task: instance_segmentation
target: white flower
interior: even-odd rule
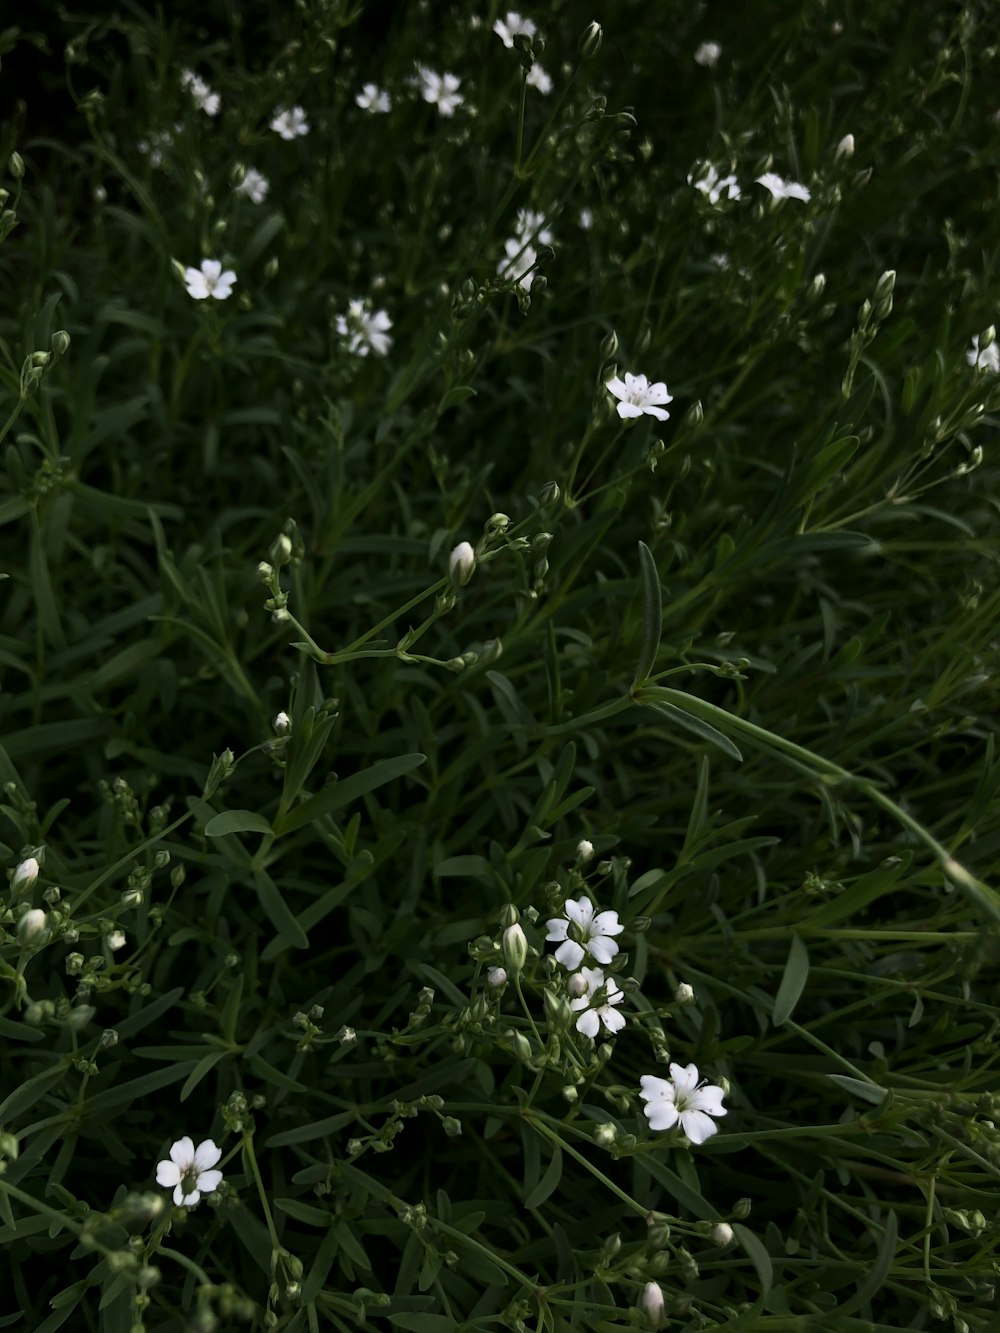
[[[808,188],[796,181],[786,181],[774,172],[768,172],[756,179],[756,183],[763,185],[772,195],[777,200],[792,199],[807,203],[811,198],[811,194]]]
[[[270,128],[277,133],[284,139],[289,141],[309,134],[310,128],[304,109],[300,106],[296,106],[290,109],[282,109],[277,112],[270,123]]]
[[[182,72],[181,83],[190,93],[197,107],[211,117],[217,116],[221,103],[219,95],[211,91],[210,87],[192,70],[188,69]]]
[[[669,418],[669,413],[663,410],[663,405],[673,401],[664,382],[649,384],[646,376],[626,373],[624,383],[617,377],[607,382],[605,387],[619,400],[616,410],[622,419],[640,417],[644,412],[663,422]]]
[[[971,347],[966,353],[966,358],[969,365],[978,369],[994,373],[1000,373],[1000,345],[994,340],[980,350],[980,336],[974,334]]]
[[[18,864],[13,873],[10,886],[15,890],[27,890],[33,887],[38,878],[40,867],[38,860],[34,857],[29,857]]]
[[[526,83],[544,95],[551,93],[553,86],[553,82],[551,78],[536,60],[526,78]]]
[[[614,1007],[621,1005],[625,995],[613,977],[606,977],[602,967],[591,968],[585,967],[576,975],[582,977],[586,985],[586,993],[570,1000],[570,1006],[573,1011],[581,1014],[576,1023],[577,1030],[594,1039],[598,1036],[602,1022],[607,1032],[615,1034],[626,1025],[626,1018]]]
[[[664,1294],[658,1283],[651,1281],[644,1286],[641,1302],[641,1308],[649,1326],[654,1329],[659,1329],[662,1324],[664,1313]]]
[[[519,33],[525,34],[529,39],[537,33],[536,25],[529,19],[524,18],[516,12],[508,11],[504,19],[497,19],[493,26],[493,32],[501,38],[505,47],[513,48],[514,36]]]
[[[115,951],[119,950],[124,947],[126,940],[126,936],[124,932],[120,930],[114,930],[107,937],[107,942],[110,950]]]
[[[721,44],[713,41],[706,41],[699,45],[694,54],[694,60],[698,65],[708,68],[712,68],[717,64],[722,52]]]
[[[235,192],[249,198],[252,203],[261,204],[266,198],[270,188],[268,179],[261,173],[254,168],[248,167],[243,179],[239,185],[235,187]]]
[[[276,734],[283,735],[287,733],[291,727],[291,720],[286,711],[280,711],[274,717],[272,721],[272,726]]]
[[[506,970],[502,967],[496,966],[488,969],[487,976],[488,983],[491,987],[500,988],[504,986],[507,982],[508,978]]]
[[[189,266],[184,272],[184,278],[188,294],[195,300],[204,300],[210,296],[217,300],[227,299],[231,294],[233,285],[236,281],[236,274],[231,270],[223,271],[220,261],[204,259],[199,270]]]
[[[462,80],[450,72],[440,75],[426,67],[417,64],[417,83],[421,95],[426,102],[436,105],[440,116],[452,117],[456,108],[464,103],[464,97],[457,91]]]
[[[38,939],[46,929],[47,921],[47,914],[42,909],[31,909],[22,916],[18,924],[17,934],[19,942],[23,944],[29,944]]]
[[[695,1002],[695,994],[692,986],[687,983],[680,983],[675,990],[674,995],[675,1003],[687,1005]]]
[[[387,335],[393,324],[385,310],[372,311],[370,300],[350,300],[347,314],[336,316],[336,328],[339,335],[347,340],[347,349],[351,354],[365,357],[372,351],[384,357],[390,349],[392,340]]]
[[[611,937],[620,934],[624,928],[619,921],[617,912],[610,910],[595,913],[594,905],[585,896],[577,900],[567,899],[564,904],[564,916],[547,921],[546,941],[562,941],[554,954],[558,962],[569,971],[576,971],[587,953],[599,963],[608,965],[619,951],[618,943]]]
[[[582,866],[589,862],[594,856],[594,848],[592,842],[587,839],[581,839],[578,843],[576,849],[576,858],[578,866]]]
[[[223,1172],[214,1168],[221,1157],[221,1150],[211,1139],[203,1141],[196,1149],[191,1138],[187,1136],[173,1143],[168,1158],[157,1163],[156,1174],[157,1183],[165,1187],[174,1187],[173,1200],[175,1204],[190,1207],[197,1206],[202,1193],[209,1193],[217,1189],[223,1177]]]
[[[721,178],[714,165],[709,164],[700,178],[695,181],[690,174],[687,182],[706,195],[710,204],[715,205],[724,196],[729,199],[736,200],[741,199],[741,192],[736,176],[731,174]]]
[[[356,95],[355,102],[360,108],[374,114],[390,112],[392,104],[390,95],[373,83],[365,83],[361,92]]]
[[[463,586],[469,582],[476,567],[476,558],[474,549],[468,541],[463,541],[454,548],[449,557],[449,574],[455,586]]]
[[[670,1081],[646,1074],[640,1078],[641,1098],[647,1103],[643,1110],[653,1130],[669,1130],[678,1123],[691,1143],[700,1145],[719,1130],[710,1117],[719,1117],[728,1113],[721,1103],[723,1088],[698,1082],[699,1074],[695,1064],[684,1066],[670,1063]]]

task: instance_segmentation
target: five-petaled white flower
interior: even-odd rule
[[[379,89],[375,83],[367,83],[363,85],[362,91],[355,96],[355,102],[362,109],[374,114],[380,113],[384,114],[391,111],[392,104],[390,95],[384,90]]]
[[[185,269],[184,278],[188,294],[195,300],[204,300],[210,296],[217,300],[227,299],[231,294],[233,285],[237,280],[235,272],[228,270],[223,271],[221,263],[216,260],[204,259],[199,269],[189,267]]]
[[[165,1187],[173,1187],[173,1200],[176,1205],[194,1207],[199,1203],[202,1193],[210,1193],[217,1189],[223,1177],[223,1172],[215,1168],[222,1155],[221,1150],[211,1139],[203,1141],[196,1149],[191,1138],[186,1136],[173,1143],[169,1153],[169,1160],[163,1160],[157,1163],[156,1174],[157,1183]]]
[[[245,196],[250,199],[253,204],[260,204],[265,200],[270,188],[268,179],[260,172],[250,166],[246,170],[243,180],[235,188],[235,192]]]
[[[392,321],[385,310],[372,311],[370,301],[357,299],[350,301],[347,314],[336,316],[336,328],[339,335],[347,340],[348,352],[365,358],[371,350],[380,356],[386,356],[393,341],[387,335],[392,326]]]
[[[626,1025],[626,1017],[615,1008],[623,1003],[624,994],[613,977],[606,977],[602,968],[583,967],[579,973],[586,983],[586,993],[570,1000],[570,1006],[573,1011],[581,1014],[576,1023],[577,1030],[593,1039],[597,1037],[602,1023],[609,1033],[616,1033]]]
[[[701,1144],[718,1131],[718,1127],[711,1118],[724,1116],[728,1112],[721,1104],[724,1091],[721,1087],[703,1082],[699,1085],[699,1072],[694,1064],[683,1066],[670,1063],[670,1081],[646,1074],[640,1078],[641,1098],[647,1103],[643,1110],[653,1130],[669,1130],[678,1124],[692,1144]]]
[[[530,19],[524,18],[516,12],[508,11],[505,18],[496,20],[493,26],[493,32],[501,38],[505,47],[513,48],[515,34],[522,33],[530,39],[536,34],[536,26]]]
[[[775,172],[768,172],[756,179],[756,183],[763,185],[772,195],[775,200],[792,199],[804,202],[809,202],[811,198],[811,193],[807,187],[795,181],[786,181]]]
[[[710,204],[715,205],[723,197],[733,200],[741,199],[741,191],[736,177],[733,173],[721,178],[714,165],[709,164],[699,179],[695,180],[690,174],[687,181],[707,197]]]
[[[289,141],[309,134],[310,128],[304,109],[300,106],[295,106],[290,109],[282,109],[277,112],[270,123],[270,128],[284,139]]]
[[[453,117],[456,108],[464,103],[464,98],[458,91],[461,81],[456,75],[447,72],[441,75],[424,66],[417,64],[417,83],[421,95],[426,102],[436,105],[440,116]]]
[[[1000,346],[995,339],[980,350],[980,340],[979,335],[973,335],[971,348],[965,352],[968,364],[978,369],[994,373],[1000,373]]]
[[[622,419],[639,417],[645,413],[653,416],[660,421],[666,421],[670,415],[662,406],[673,401],[664,382],[649,383],[645,375],[634,375],[626,373],[623,381],[616,377],[606,383],[606,387],[619,401],[616,410]]]
[[[721,44],[713,41],[705,41],[700,44],[694,54],[694,60],[698,65],[708,68],[712,68],[717,64],[722,52]]]
[[[544,95],[551,93],[553,86],[553,80],[536,60],[527,75],[526,80],[527,85],[532,87]]]
[[[624,928],[620,923],[616,911],[608,910],[595,913],[594,905],[585,896],[577,900],[567,899],[564,904],[564,917],[547,920],[546,941],[562,941],[554,954],[558,962],[569,971],[575,971],[588,953],[600,964],[609,964],[619,951],[619,946],[612,937],[621,933]]]
[[[211,91],[208,85],[193,70],[187,69],[182,72],[181,83],[191,94],[196,106],[210,117],[214,117],[218,114],[221,103],[219,95]]]

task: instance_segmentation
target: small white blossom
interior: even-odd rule
[[[626,1017],[615,1008],[623,1003],[624,994],[613,977],[607,977],[601,967],[592,968],[584,967],[575,976],[582,976],[586,986],[586,993],[570,1000],[570,1008],[581,1015],[576,1022],[576,1029],[593,1039],[597,1038],[602,1023],[607,1032],[615,1034],[626,1025]]]
[[[29,857],[19,863],[12,874],[11,887],[15,890],[27,890],[32,888],[37,881],[40,870],[39,861],[34,857]]]
[[[156,1175],[157,1184],[168,1188],[173,1187],[173,1200],[175,1204],[193,1208],[200,1200],[202,1193],[209,1193],[217,1189],[223,1177],[223,1173],[215,1168],[222,1155],[221,1150],[211,1139],[203,1141],[196,1149],[191,1138],[186,1136],[172,1144],[168,1159],[157,1162]]]
[[[289,141],[309,134],[310,128],[304,109],[300,106],[296,106],[289,109],[282,109],[277,112],[270,123],[270,128],[285,140]]]
[[[969,365],[981,370],[996,374],[1000,372],[1000,345],[994,340],[981,349],[979,335],[973,335],[971,348],[966,353],[966,358]]]
[[[835,151],[835,160],[848,159],[853,156],[855,149],[855,142],[853,134],[847,133],[839,142]]]
[[[536,25],[529,19],[525,18],[513,11],[508,11],[504,19],[497,19],[493,26],[493,32],[501,38],[505,47],[513,48],[515,35],[523,32],[529,39],[537,33]]]
[[[422,65],[417,64],[417,84],[420,94],[425,101],[436,106],[440,115],[444,117],[451,117],[459,106],[463,104],[464,98],[458,91],[461,81],[458,77],[451,73],[439,74]]]
[[[624,382],[618,376],[606,383],[606,387],[619,401],[616,410],[622,419],[639,417],[645,413],[653,416],[660,421],[666,421],[670,415],[662,406],[673,401],[664,382],[649,383],[645,375],[633,375],[626,372]]]
[[[582,866],[588,863],[594,857],[594,848],[592,842],[587,839],[581,839],[578,843],[576,849],[576,858],[578,866]]]
[[[280,711],[273,717],[272,724],[273,729],[277,735],[282,735],[287,734],[291,727],[291,720],[286,711]]]
[[[723,50],[719,43],[712,41],[705,41],[700,44],[694,54],[694,62],[703,67],[712,68],[717,64]]]
[[[235,193],[246,196],[253,204],[261,204],[266,198],[270,187],[268,179],[260,172],[254,168],[250,167],[246,170],[243,180],[235,189]]]
[[[217,300],[227,299],[231,294],[233,285],[237,280],[235,272],[228,270],[223,271],[221,263],[216,260],[204,259],[199,269],[189,267],[185,269],[184,278],[188,294],[194,299],[203,300],[211,296]]]
[[[737,178],[733,173],[721,178],[714,165],[709,164],[699,179],[695,180],[690,174],[687,181],[706,196],[710,204],[714,206],[723,197],[732,200],[737,200],[741,198],[741,191]]]
[[[555,953],[556,960],[569,971],[575,972],[588,953],[600,964],[609,964],[619,951],[619,946],[612,937],[621,933],[624,928],[619,921],[617,911],[607,910],[595,913],[594,905],[585,896],[577,900],[567,899],[564,904],[564,917],[547,920],[546,940],[561,942]]]
[[[385,310],[372,311],[370,300],[350,300],[347,315],[337,315],[336,328],[339,335],[347,340],[347,349],[353,355],[366,357],[371,350],[381,357],[388,354],[393,339],[388,337],[388,332],[392,327],[392,321]]]
[[[120,930],[116,930],[109,933],[107,937],[107,942],[110,950],[117,951],[124,947],[126,940],[125,932]]]
[[[659,1329],[662,1325],[664,1313],[664,1294],[658,1283],[651,1281],[644,1286],[641,1302],[641,1308],[649,1327],[653,1329]]]
[[[726,1246],[732,1243],[734,1236],[733,1228],[729,1223],[721,1222],[712,1227],[711,1238],[718,1246]]]
[[[676,988],[674,994],[674,1001],[679,1004],[689,1005],[695,1001],[695,993],[692,986],[687,983],[681,983]]]
[[[775,200],[792,199],[804,202],[810,202],[811,194],[808,188],[800,183],[793,181],[786,181],[774,172],[768,172],[756,179],[756,183],[763,185],[772,195]]]
[[[449,557],[449,575],[456,586],[463,586],[469,582],[476,567],[476,557],[474,549],[468,541],[463,541],[454,547]]]
[[[197,107],[211,117],[215,117],[219,112],[221,101],[219,95],[213,92],[210,88],[194,71],[187,69],[182,72],[181,83],[190,93]]]
[[[392,103],[390,95],[387,91],[379,89],[375,83],[367,83],[363,85],[362,91],[355,96],[355,102],[362,109],[374,114],[384,114],[391,111]]]
[[[670,1063],[670,1081],[646,1074],[640,1078],[641,1098],[647,1103],[644,1112],[652,1130],[668,1130],[678,1124],[692,1144],[700,1145],[719,1130],[711,1118],[725,1115],[728,1111],[720,1104],[725,1091],[721,1087],[699,1082],[698,1068],[693,1064],[682,1066]]]
[[[42,909],[31,909],[22,916],[18,924],[17,934],[19,942],[23,944],[29,944],[37,940],[45,930],[47,925],[47,915]]]
[[[502,967],[497,966],[487,969],[487,976],[488,984],[494,988],[500,988],[507,984],[508,976],[506,970]]]
[[[541,65],[536,61],[527,75],[526,80],[527,85],[534,88],[542,94],[547,95],[551,93],[553,86],[553,82],[551,78]]]

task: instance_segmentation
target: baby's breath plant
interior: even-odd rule
[[[997,660],[999,321],[996,29],[984,4],[855,4],[534,6],[298,0],[295,5],[43,6],[0,34],[10,113],[0,131],[0,441],[0,707],[0,1226],[6,1327],[119,1333],[676,1329],[781,1333],[996,1329],[1000,1155]]]

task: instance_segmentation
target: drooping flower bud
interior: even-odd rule
[[[594,857],[594,848],[592,842],[587,839],[581,839],[577,845],[576,851],[577,865],[581,867],[589,862]]]
[[[644,1288],[641,1300],[641,1307],[649,1328],[656,1329],[661,1328],[664,1312],[664,1296],[661,1288],[657,1282],[648,1282]]]
[[[476,558],[474,549],[469,541],[463,541],[453,549],[449,558],[449,575],[456,588],[468,584],[476,568]]]
[[[32,888],[37,880],[40,869],[39,861],[34,857],[29,857],[22,861],[16,868],[13,874],[11,884],[12,888],[16,890],[28,890]]]
[[[599,51],[603,38],[603,30],[601,24],[594,20],[585,29],[580,41],[580,55],[585,60],[592,59]]]

